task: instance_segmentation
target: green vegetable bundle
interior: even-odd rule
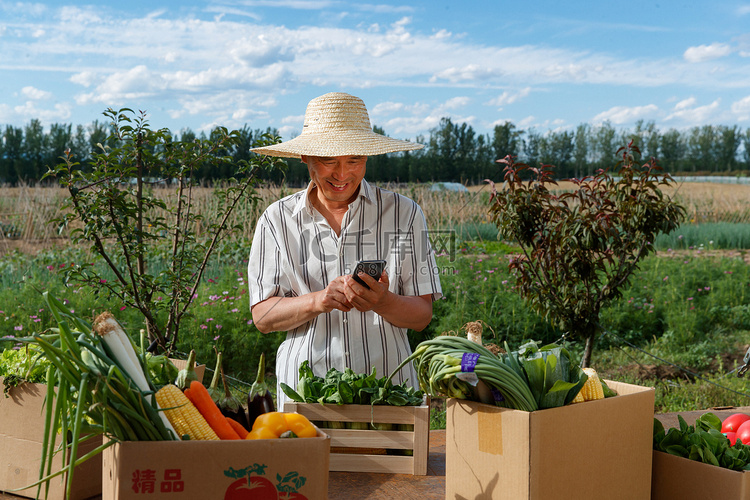
[[[38,352],[31,350],[27,347],[22,349],[7,349],[0,353],[0,377],[3,377],[3,381],[4,387],[3,391],[7,397],[9,389],[25,382],[40,383],[44,383],[46,379],[46,373],[49,362]]]
[[[45,292],[44,297],[59,326],[47,334],[15,339],[42,354],[50,364],[46,374],[47,384],[45,426],[39,482],[34,484],[40,486],[60,474],[67,473],[70,487],[75,466],[96,455],[116,442],[138,440],[175,440],[177,435],[153,399],[154,387],[148,379],[145,356],[138,357],[130,340],[114,322],[113,318],[106,318],[101,329],[74,315],[57,299]],[[78,457],[79,443],[98,435],[107,436],[103,444],[82,457]],[[62,457],[60,471],[52,472],[52,460],[58,452]],[[54,443],[57,435],[70,436],[59,449],[55,449]]]
[[[505,348],[507,352],[503,357],[506,363],[518,373],[524,377],[535,399],[539,409],[558,407],[571,403],[584,385],[588,377],[578,365],[572,362],[570,354],[564,347],[554,344],[547,345],[539,348],[534,340],[520,346],[519,350],[512,353],[505,342]]]
[[[721,431],[722,422],[717,416],[709,412],[698,417],[694,426],[688,425],[682,416],[678,415],[679,428],[671,428],[665,432],[664,426],[658,419],[654,418],[653,441],[653,449],[680,457],[737,471],[750,470],[750,445],[745,445],[738,441],[735,445],[731,445],[730,441]]]
[[[422,390],[430,395],[482,401],[504,407],[530,411],[538,410],[538,404],[523,376],[482,345],[462,337],[452,336],[441,336],[420,343],[412,354],[394,372],[413,360]]]
[[[417,406],[422,404],[424,396],[422,392],[405,385],[394,385],[390,383],[390,377],[377,378],[375,367],[369,375],[357,374],[348,367],[342,372],[334,368],[329,369],[324,378],[314,375],[306,359],[299,367],[299,379],[296,391],[286,384],[280,383],[281,388],[286,395],[295,402],[308,403],[335,404],[347,404],[409,406]]]
[[[412,355],[403,362],[402,366],[411,361],[415,364],[420,385],[423,391],[431,395],[478,401],[498,406],[526,411],[555,407],[570,403],[584,385],[588,377],[578,366],[572,363],[568,351],[561,346],[553,345],[538,348],[535,342],[526,343],[518,352],[511,352],[506,343],[507,354],[496,355],[479,343],[458,336],[440,336],[419,344]]]

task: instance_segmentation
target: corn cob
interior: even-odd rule
[[[156,396],[157,404],[163,409],[165,414],[170,422],[174,427],[179,436],[188,435],[191,440],[219,440],[218,436],[205,419],[178,387],[172,384],[168,384],[157,391]]]
[[[586,367],[582,370],[588,375],[588,379],[585,384],[572,402],[573,403],[596,400],[605,398],[601,382],[595,369]]]

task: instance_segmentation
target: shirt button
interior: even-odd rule
[[[347,323],[349,321],[347,319],[343,319],[343,323]]]

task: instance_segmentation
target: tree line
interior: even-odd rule
[[[638,121],[633,129],[618,129],[608,122],[598,125],[580,124],[573,130],[553,130],[542,132],[533,128],[521,129],[509,121],[495,126],[490,134],[479,134],[467,123],[455,123],[449,118],[445,118],[427,135],[411,139],[425,145],[421,150],[371,157],[368,162],[367,178],[374,182],[394,182],[401,183],[446,181],[477,185],[487,179],[502,180],[502,167],[495,161],[510,155],[529,165],[552,164],[559,179],[592,175],[598,170],[612,167],[616,161],[615,151],[633,141],[640,148],[644,161],[654,156],[663,170],[673,175],[744,175],[750,172],[750,128],[742,130],[737,126],[705,125],[682,130],[672,128],[661,132],[653,122]],[[49,169],[61,162],[61,158],[69,148],[83,169],[108,140],[110,129],[108,123],[96,121],[86,126],[54,123],[46,131],[39,119],[33,119],[24,127],[5,126],[0,137],[0,184],[37,183]],[[246,125],[237,131],[241,139],[235,150],[223,152],[237,160],[248,159],[253,142],[265,134],[279,135],[276,129],[252,129]],[[297,160],[288,160],[288,170],[269,180],[301,187],[309,178],[306,166]],[[228,167],[221,171],[207,167],[196,172],[194,179],[209,183],[230,177],[232,173]],[[173,141],[191,141],[197,138],[208,139],[218,131],[196,133],[189,129],[173,134]],[[374,131],[386,135],[386,131],[376,125]]]

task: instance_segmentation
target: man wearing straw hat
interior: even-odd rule
[[[421,208],[407,197],[370,185],[364,178],[368,156],[419,149],[422,145],[390,138],[373,132],[366,107],[361,99],[345,93],[329,93],[312,100],[307,106],[302,134],[290,141],[253,149],[257,153],[272,156],[298,158],[308,166],[311,180],[306,189],[272,203],[258,220],[251,249],[248,268],[250,304],[254,323],[262,333],[285,331],[287,335],[277,352],[276,367],[277,382],[296,388],[300,363],[307,360],[316,375],[323,376],[331,368],[369,374],[374,366],[378,377],[388,376],[411,352],[407,335],[407,329],[422,330],[432,319],[432,302],[442,296],[435,258],[429,241],[425,218]],[[369,287],[360,285],[351,276],[357,261],[366,260],[386,260],[386,270],[378,282],[365,274],[358,275]],[[394,383],[418,386],[415,370],[410,364],[394,376]],[[282,410],[286,397],[277,385],[278,408]]]

